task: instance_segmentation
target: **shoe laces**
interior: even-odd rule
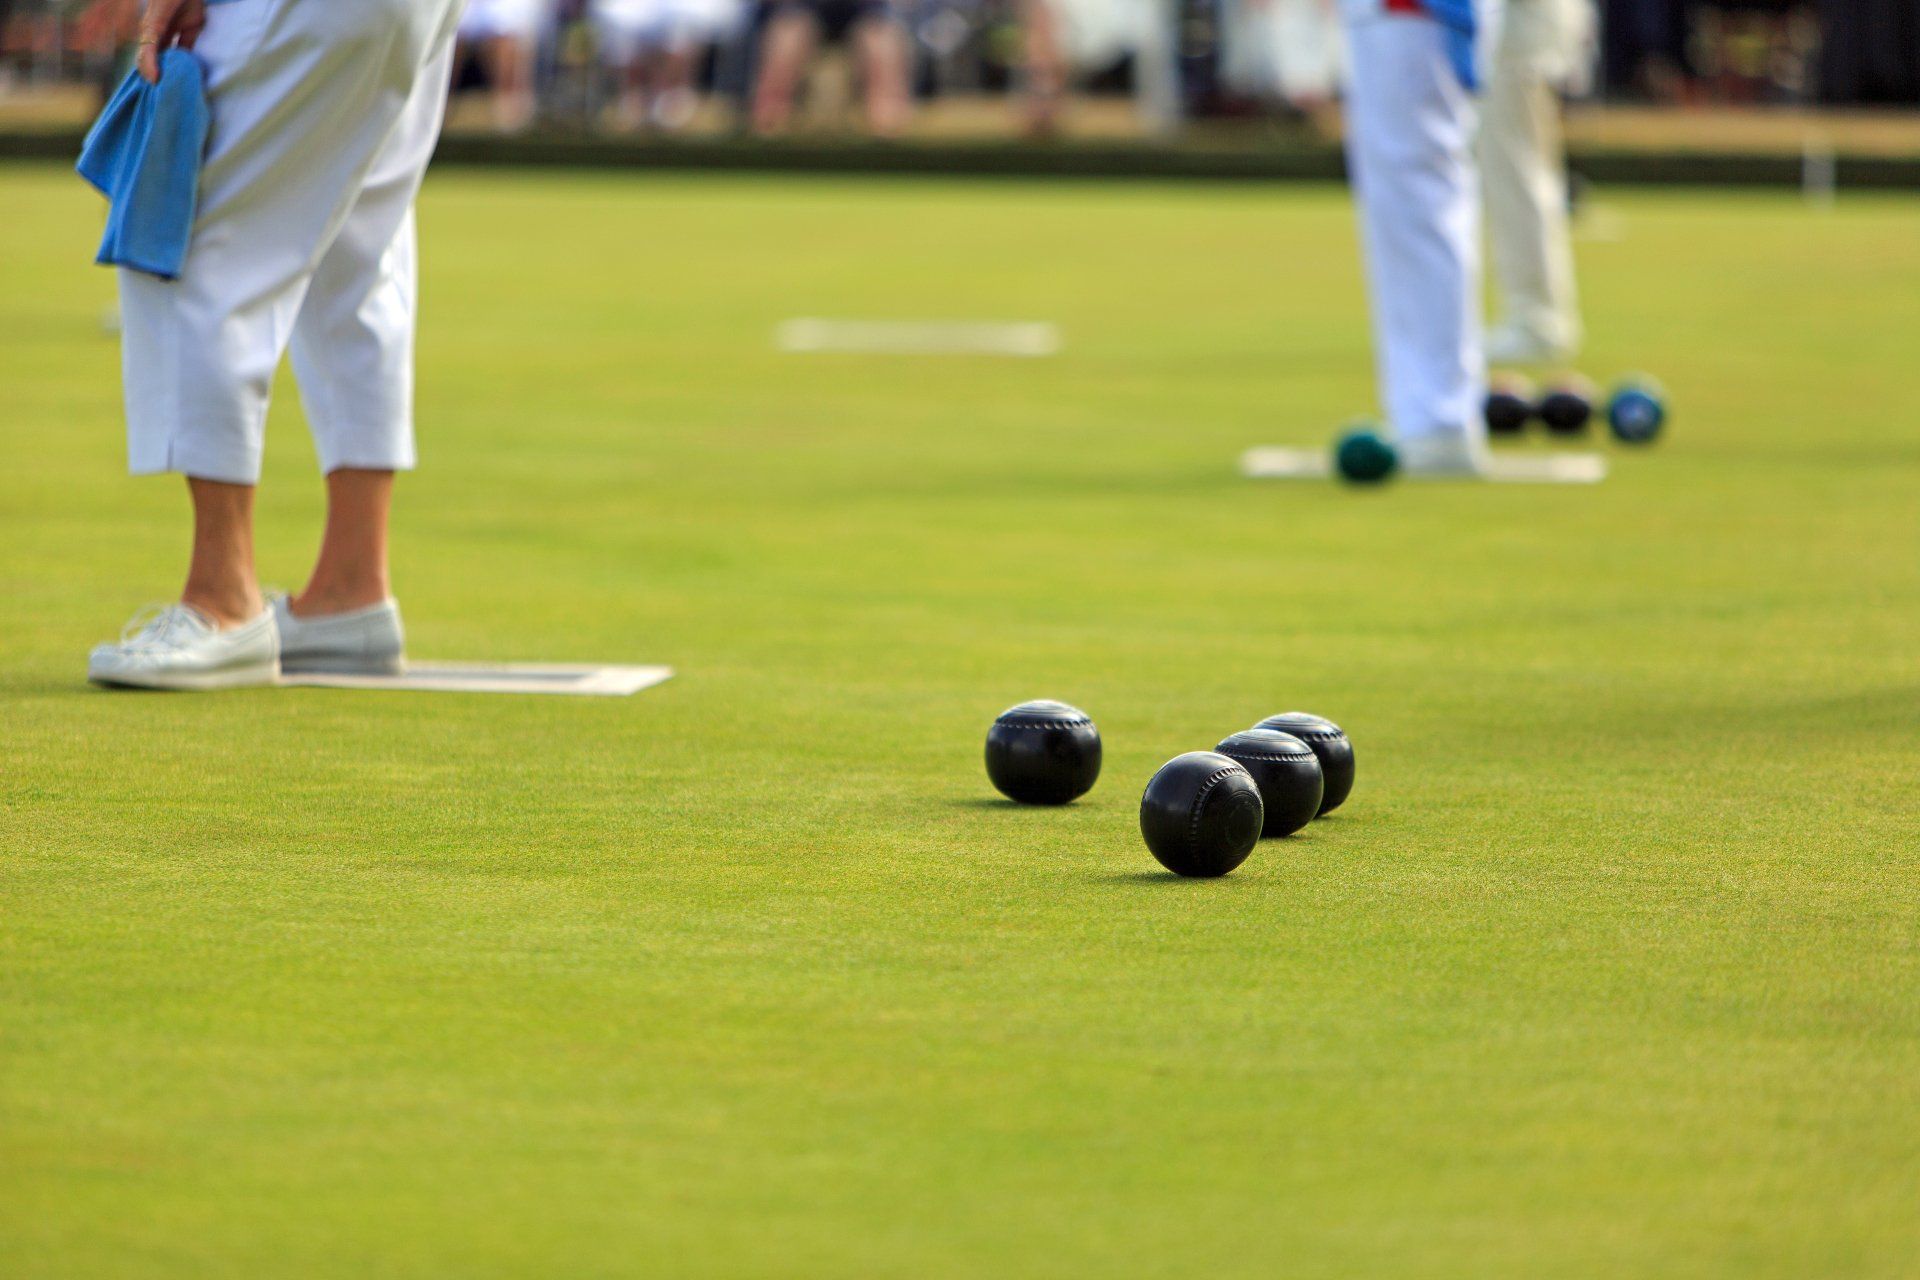
[[[196,607],[182,602],[148,604],[137,611],[121,632],[121,647],[127,650],[144,652],[177,648],[188,635],[209,633],[218,629],[212,618]]]

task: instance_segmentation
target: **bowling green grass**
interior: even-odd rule
[[[258,690],[184,697],[92,691],[81,680],[86,648],[177,585],[187,538],[180,482],[125,477],[95,199],[55,168],[1,168],[0,787],[0,1272],[25,1277],[1913,1277],[1920,1263],[1920,209],[1911,198],[1849,198],[1825,215],[1784,196],[1604,191],[1582,254],[1596,378],[1644,366],[1671,385],[1677,425],[1598,488],[1258,486],[1233,472],[1245,445],[1318,442],[1373,400],[1349,210],[1335,189],[435,173],[424,196],[423,467],[400,494],[396,573],[417,657],[671,662],[679,678],[628,700]],[[1336,717],[1357,742],[1361,782],[1346,808],[1217,882],[1177,882],[1150,862],[1135,828],[1139,791],[1162,760],[1293,707]],[[1086,801],[1051,812],[996,801],[980,767],[984,729],[1004,705],[1042,695],[1087,707],[1106,735],[1106,774]],[[1066,352],[1034,361],[778,355],[775,323],[805,316],[1055,320]],[[291,383],[275,411],[260,521],[266,580],[297,584],[312,552],[320,495]]]

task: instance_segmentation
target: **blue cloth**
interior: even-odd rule
[[[178,278],[188,249],[197,205],[200,169],[211,123],[200,61],[183,49],[169,48],[160,55],[160,81],[149,85],[136,70],[123,82],[88,133],[77,166],[78,174],[108,197],[111,209],[96,262],[130,268],[169,280]]]
[[[1447,36],[1447,51],[1454,70],[1466,89],[1477,91],[1480,86],[1476,55],[1478,25],[1474,0],[1424,0],[1426,11],[1445,28]]]

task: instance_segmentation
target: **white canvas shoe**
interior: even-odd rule
[[[1436,432],[1401,440],[1397,444],[1401,472],[1411,478],[1482,478],[1487,473],[1487,454],[1483,442],[1463,431]]]
[[[98,645],[89,656],[88,679],[105,685],[178,690],[208,690],[274,684],[278,677],[278,639],[271,609],[236,627],[222,630],[207,614],[190,605],[179,603],[145,609],[128,624],[119,643]]]
[[[404,632],[397,604],[392,598],[363,608],[340,613],[301,617],[292,613],[287,595],[276,594],[269,596],[270,611],[278,623],[281,669],[288,674],[392,675],[404,671]]]

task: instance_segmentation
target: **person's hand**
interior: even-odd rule
[[[157,83],[159,76],[159,55],[161,50],[174,46],[191,49],[205,26],[205,0],[149,0],[141,20],[137,64],[140,74],[150,83]]]

